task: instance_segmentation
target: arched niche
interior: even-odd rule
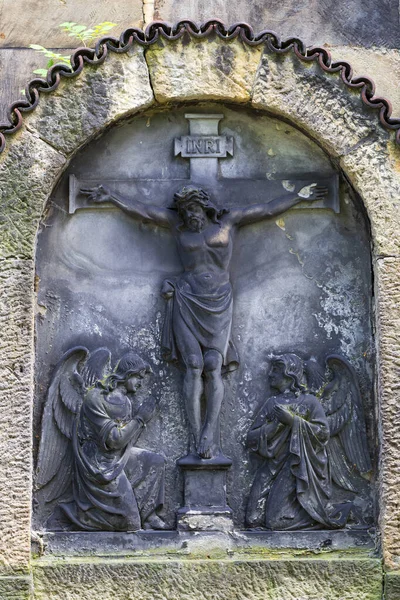
[[[5,325],[2,331],[3,356],[1,365],[5,404],[0,418],[3,435],[2,455],[9,468],[0,473],[4,499],[2,510],[0,552],[6,569],[29,570],[30,555],[32,484],[32,408],[34,404],[34,340],[33,321],[37,308],[35,294],[35,252],[37,231],[51,202],[51,193],[75,152],[116,120],[137,113],[156,103],[161,105],[195,99],[214,100],[266,110],[296,125],[324,149],[360,196],[370,220],[375,307],[377,408],[379,421],[380,463],[378,492],[379,522],[385,566],[397,567],[399,530],[397,523],[399,482],[396,468],[398,460],[397,359],[398,347],[399,221],[398,200],[400,185],[397,151],[388,134],[381,131],[370,112],[361,106],[359,98],[345,90],[336,78],[326,76],[314,66],[300,68],[290,56],[275,57],[264,51],[245,49],[240,43],[217,40],[205,42],[162,44],[147,51],[109,57],[100,68],[87,66],[76,81],[65,81],[53,95],[42,97],[36,111],[25,119],[26,124],[7,147],[1,159],[0,176],[4,218],[1,225],[2,291],[2,315]],[[230,68],[228,75],[221,68],[221,56],[226,54],[225,46],[229,46]],[[17,493],[19,500],[17,508],[14,502]]]
[[[137,443],[166,457],[166,493],[163,514],[170,529],[175,529],[176,513],[183,503],[183,480],[175,461],[187,451],[189,429],[182,393],[182,371],[161,359],[161,339],[166,307],[160,292],[164,279],[176,278],[183,269],[172,233],[160,227],[134,220],[115,206],[89,204],[78,188],[103,183],[119,194],[163,206],[172,206],[174,193],[196,180],[196,160],[173,155],[174,140],[189,133],[189,114],[221,114],[220,134],[234,137],[233,155],[218,159],[217,180],[211,175],[202,185],[217,206],[229,208],[270,201],[314,180],[329,186],[330,205],[304,203],[277,216],[241,228],[235,236],[230,270],[234,297],[232,337],[240,358],[240,368],[225,376],[225,396],[221,413],[222,450],[234,461],[227,480],[227,497],[237,531],[246,529],[245,514],[252,484],[262,460],[246,447],[246,435],[258,411],[272,391],[267,378],[272,356],[290,352],[298,355],[305,361],[315,361],[324,369],[326,356],[337,353],[347,359],[355,369],[365,416],[369,450],[374,466],[367,479],[354,475],[355,494],[333,484],[332,504],[354,500],[365,530],[375,524],[376,418],[374,387],[373,290],[369,222],[362,203],[331,159],[318,145],[292,125],[263,111],[238,106],[204,103],[148,110],[113,127],[77,152],[52,193],[37,239],[36,268],[37,294],[34,426],[37,455],[43,410],[56,363],[66,351],[81,345],[92,351],[105,346],[111,351],[113,365],[126,350],[134,350],[152,365],[153,375],[146,390],[162,398],[159,411]],[[35,493],[34,529],[80,529],[61,524],[57,516],[57,504],[71,497],[70,487],[54,501],[46,502],[47,486]]]

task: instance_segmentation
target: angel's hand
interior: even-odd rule
[[[101,184],[97,186],[92,188],[81,188],[80,193],[87,196],[89,202],[98,203],[110,202],[112,199],[110,191],[106,186]]]
[[[274,414],[277,419],[283,424],[287,425],[288,426],[292,426],[294,421],[294,416],[286,409],[282,406],[281,405],[277,405],[274,409]]]
[[[323,186],[318,186],[317,183],[312,183],[312,184],[305,186],[299,191],[297,195],[301,198],[305,199],[309,201],[313,201],[320,200],[327,196],[328,192],[327,188]]]
[[[141,418],[144,423],[148,423],[153,416],[157,407],[158,403],[154,396],[151,396],[143,402],[138,411],[137,416]]]

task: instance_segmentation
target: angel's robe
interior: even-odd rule
[[[327,507],[331,492],[331,486],[326,446],[329,439],[329,425],[322,406],[316,397],[306,394],[297,396],[282,394],[268,399],[259,412],[248,434],[248,446],[265,460],[257,471],[251,491],[246,514],[247,521],[250,526],[264,526],[268,529],[277,530],[289,530],[331,528],[344,527],[343,517],[332,518],[332,507]],[[275,405],[282,405],[294,415],[293,425],[290,426],[280,423],[274,415]]]
[[[138,432],[120,449],[110,448],[107,443],[113,427],[121,427],[135,418],[131,401],[127,396],[117,391],[110,393],[95,387],[87,393],[78,417],[73,442],[74,457],[73,502],[60,504],[61,508],[70,520],[81,529],[109,531],[137,531],[149,515],[163,504],[164,488],[164,457],[152,452],[132,446],[143,426],[138,422]]]

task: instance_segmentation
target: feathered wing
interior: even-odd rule
[[[349,362],[343,357],[333,354],[326,357],[326,364],[333,375],[332,379],[324,388],[321,398],[321,402],[324,407],[328,419],[330,430],[330,439],[327,447],[332,478],[338,486],[356,493],[354,475],[356,471],[364,477],[370,472],[372,467],[368,449],[365,420],[362,400],[355,371]]]
[[[38,488],[45,488],[45,501],[49,502],[61,496],[69,486],[72,474],[73,460],[71,442],[76,417],[82,404],[85,391],[84,382],[79,370],[83,362],[87,359],[89,353],[86,347],[74,347],[63,355],[56,368],[49,388],[43,413],[41,437],[36,476],[36,484]]]
[[[304,369],[306,380],[307,391],[312,394],[315,395],[325,386],[326,382],[326,372],[325,366],[321,366],[314,357],[312,357],[304,362]]]
[[[88,388],[94,385],[98,381],[102,380],[107,375],[111,373],[111,354],[107,347],[101,347],[90,353],[90,355],[85,362],[82,367],[81,373],[83,378],[85,387]]]

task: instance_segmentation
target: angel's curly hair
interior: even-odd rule
[[[199,204],[212,222],[215,223],[220,223],[219,219],[230,210],[224,208],[220,209],[211,201],[208,193],[200,187],[192,186],[184,186],[180,191],[175,193],[173,199],[173,203],[169,208],[177,211],[179,216],[183,220],[184,208],[187,203],[192,202]]]
[[[290,387],[291,391],[296,392],[303,392],[306,390],[306,386],[304,382],[304,368],[303,361],[300,357],[292,353],[288,353],[277,356],[272,359],[271,364],[277,363],[279,364],[283,364],[284,368],[284,373],[287,377],[291,378],[292,382]]]
[[[138,375],[143,377],[147,373],[151,372],[151,368],[149,364],[142,359],[139,355],[132,351],[124,353],[117,363],[113,373],[108,376],[102,385],[103,388],[112,391],[117,387],[119,383],[123,383],[128,380],[131,376]]]

